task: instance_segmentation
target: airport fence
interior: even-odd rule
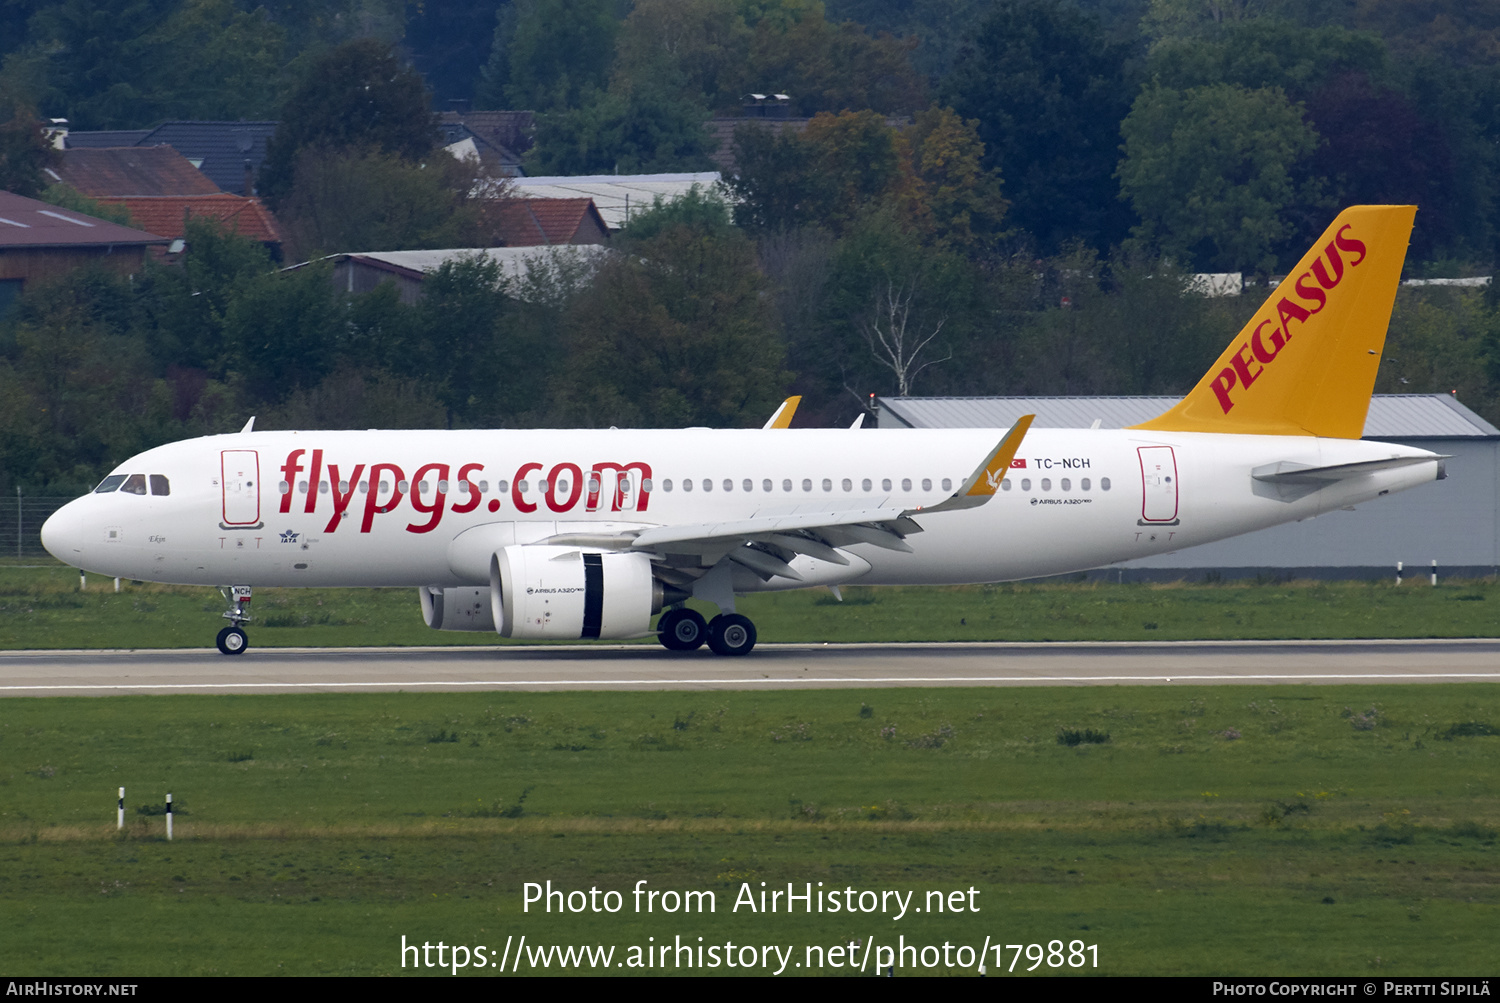
[[[46,559],[50,557],[42,545],[40,535],[41,526],[49,516],[73,499],[69,497],[41,496],[30,496],[18,491],[14,499],[0,499],[0,558],[31,559]]]

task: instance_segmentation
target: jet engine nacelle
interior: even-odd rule
[[[440,630],[457,631],[495,631],[491,599],[491,590],[487,587],[470,587],[448,588],[424,587],[419,590],[423,617],[428,627]]]
[[[663,607],[663,587],[653,576],[647,554],[609,552],[556,545],[517,545],[496,550],[490,562],[490,599],[493,619],[501,636],[528,639],[580,639],[633,637],[649,633],[651,616]]]

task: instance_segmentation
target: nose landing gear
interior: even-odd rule
[[[231,586],[219,588],[229,606],[222,615],[231,625],[222,629],[217,636],[216,643],[219,651],[225,655],[242,655],[249,647],[248,637],[242,626],[252,618],[249,610],[252,588],[248,586]]]

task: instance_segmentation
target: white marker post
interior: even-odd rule
[[[117,829],[122,831],[123,827],[125,810],[124,806],[125,788],[119,787],[117,818]]]
[[[1402,584],[1404,562],[1398,561],[1396,568],[1396,585],[1399,586]]]
[[[1431,562],[1431,575],[1430,579],[1432,587],[1436,587],[1438,583],[1437,568],[1437,563],[1434,558]]]
[[[166,796],[166,837],[168,841],[172,841],[173,812],[172,809],[172,796],[169,792]]]

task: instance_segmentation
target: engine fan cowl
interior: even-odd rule
[[[617,639],[648,634],[651,616],[662,607],[662,585],[653,578],[649,556],[556,545],[504,546],[492,556],[490,594],[493,619],[501,636],[524,639]]]

